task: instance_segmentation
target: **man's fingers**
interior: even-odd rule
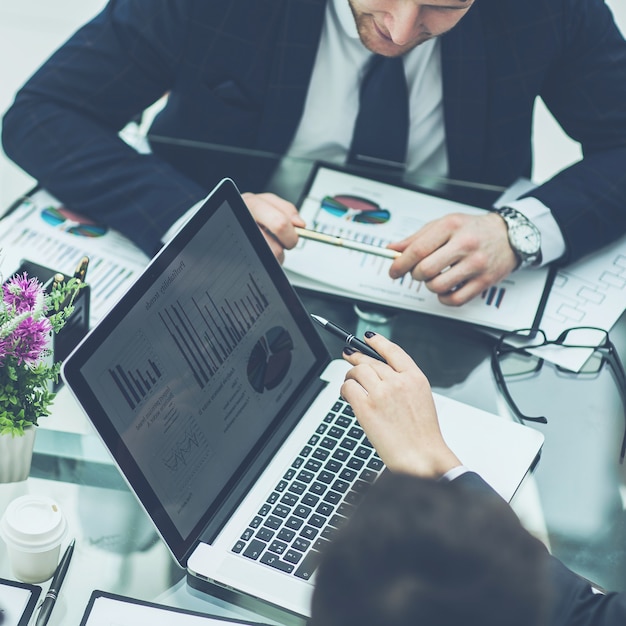
[[[498,283],[515,269],[516,260],[509,243],[506,229],[497,215],[489,213],[484,215],[451,214],[427,224],[414,235],[392,246],[403,249],[401,256],[391,265],[390,274],[393,279],[409,271],[413,279],[424,282],[426,287],[438,296],[439,301],[446,305],[459,306],[473,299],[486,289]]]
[[[294,226],[305,226],[304,222],[293,204],[271,193],[254,194],[245,192],[242,197],[255,220],[265,232],[266,237],[277,258],[284,248],[291,249],[298,243],[298,237]],[[274,238],[274,244],[269,240]]]
[[[394,279],[398,278],[414,270],[420,263],[434,255],[439,248],[445,244],[446,240],[439,237],[429,239],[423,236],[420,230],[420,236],[415,238],[402,250],[402,254],[394,260],[390,268],[389,273],[390,277]],[[432,272],[437,272],[433,268]],[[440,269],[444,267],[444,263]]]
[[[455,288],[447,292],[439,294],[438,298],[441,303],[452,306],[460,306],[468,302],[477,296],[490,286],[485,284],[481,281],[477,279],[461,283]]]

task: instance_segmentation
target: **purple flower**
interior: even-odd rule
[[[35,278],[30,278],[30,280],[25,273],[13,277],[3,284],[3,299],[7,308],[13,308],[17,314],[34,310],[38,302],[43,296],[43,288],[40,282]]]
[[[9,339],[5,338],[0,338],[0,367],[2,366],[6,357],[9,356],[9,351],[12,347]]]
[[[30,363],[35,363],[41,358],[44,350],[48,348],[49,344],[49,338],[52,327],[50,321],[46,318],[34,319],[30,317],[23,319],[12,334],[13,344],[13,355],[16,357],[18,366],[23,362]]]
[[[8,357],[15,359],[17,365],[35,363],[42,357],[49,344],[49,337],[52,327],[50,320],[45,315],[44,286],[35,278],[29,278],[25,273],[13,277],[3,284],[2,289],[3,298],[0,307],[0,366]]]

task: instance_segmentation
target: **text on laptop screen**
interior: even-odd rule
[[[81,372],[181,536],[186,538],[206,511],[208,505],[226,485],[315,364],[315,356],[265,268],[259,266],[258,256],[226,203],[222,204],[168,263],[147,284],[134,303],[84,363]]]

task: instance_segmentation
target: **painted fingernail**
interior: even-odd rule
[[[370,338],[376,335],[376,333],[368,330],[364,334],[366,338]]]
[[[347,346],[346,345],[343,349],[343,353],[348,356],[353,354],[357,351],[352,348]]]

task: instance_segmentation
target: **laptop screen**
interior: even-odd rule
[[[158,254],[138,280],[65,362],[62,375],[86,412],[167,543],[174,552],[185,551],[200,534],[226,494],[236,485],[251,459],[257,456],[279,424],[287,418],[290,406],[329,361],[326,349],[232,182],[225,179],[174,239]]]

